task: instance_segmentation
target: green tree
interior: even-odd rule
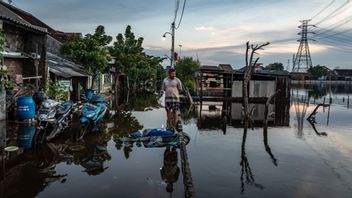
[[[308,69],[308,71],[314,78],[318,78],[324,76],[326,76],[328,73],[328,69],[324,66],[317,65],[315,66],[314,66]]]
[[[99,25],[96,29],[94,34],[88,34],[83,37],[77,37],[64,43],[61,47],[60,52],[65,55],[74,62],[83,65],[88,74],[92,76],[92,82],[91,87],[94,87],[94,83],[98,76],[98,75],[107,70],[109,60],[108,55],[107,45],[112,41],[112,37],[105,34],[105,29],[103,25]]]
[[[142,44],[144,39],[142,37],[136,38],[132,30],[131,26],[127,25],[126,29],[124,34],[120,33],[116,36],[116,41],[110,49],[111,55],[116,58],[115,67],[117,71],[127,74],[129,81],[129,83],[132,87],[132,93],[135,93],[140,88],[139,90],[143,90],[148,81],[153,81],[157,80],[157,74],[163,60],[163,58],[146,55],[143,50]],[[115,88],[118,94],[119,84],[117,78],[115,82],[116,87]]]
[[[195,60],[191,57],[182,57],[175,65],[175,70],[176,68],[178,78],[180,78],[180,79],[186,88],[192,93],[194,93],[196,88],[194,75],[193,75],[195,71],[199,70],[200,66],[200,64],[199,60]]]
[[[273,70],[280,71],[284,70],[284,67],[282,63],[274,62],[276,63],[272,63],[266,66],[265,69],[269,70]]]

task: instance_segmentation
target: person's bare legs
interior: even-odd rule
[[[171,128],[173,127],[173,121],[172,116],[173,116],[171,111],[167,111],[167,122],[168,126],[166,127]]]

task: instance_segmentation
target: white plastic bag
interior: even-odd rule
[[[165,93],[163,90],[163,93],[161,97],[159,98],[158,103],[160,106],[165,107]]]

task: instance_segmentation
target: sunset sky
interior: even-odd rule
[[[230,63],[235,69],[244,66],[245,43],[249,41],[254,44],[258,43],[271,42],[259,55],[264,65],[274,62],[282,62],[287,68],[288,60],[290,60],[289,70],[292,66],[292,55],[297,52],[298,46],[300,20],[313,18],[310,24],[317,26],[311,27],[311,31],[316,33],[315,42],[311,41],[310,46],[313,65],[325,65],[331,68],[352,68],[352,33],[352,16],[352,3],[348,0],[254,0],[250,1],[238,0],[187,0],[183,18],[180,26],[176,31],[175,49],[178,53],[182,44],[181,56],[189,56],[198,57],[203,65],[217,65],[221,63]],[[170,54],[171,38],[161,39],[162,34],[170,30],[170,25],[174,17],[175,7],[175,0],[127,0],[123,1],[109,0],[92,1],[80,0],[62,0],[58,1],[48,0],[13,0],[13,5],[31,13],[55,29],[70,32],[80,32],[84,34],[93,32],[97,25],[104,25],[108,34],[114,37],[119,33],[123,33],[127,25],[131,25],[136,36],[144,38],[144,48],[148,54],[160,56]],[[182,10],[183,0],[180,0],[180,6],[176,23],[178,23]],[[322,34],[323,29],[335,28]]]

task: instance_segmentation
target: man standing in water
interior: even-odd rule
[[[176,76],[176,71],[174,68],[170,68],[168,72],[168,77],[166,77],[163,81],[162,86],[162,90],[165,91],[165,107],[167,114],[167,119],[168,125],[172,130],[176,130],[176,128],[178,121],[178,113],[180,105],[180,96],[179,94],[182,90],[182,86],[181,82]]]

